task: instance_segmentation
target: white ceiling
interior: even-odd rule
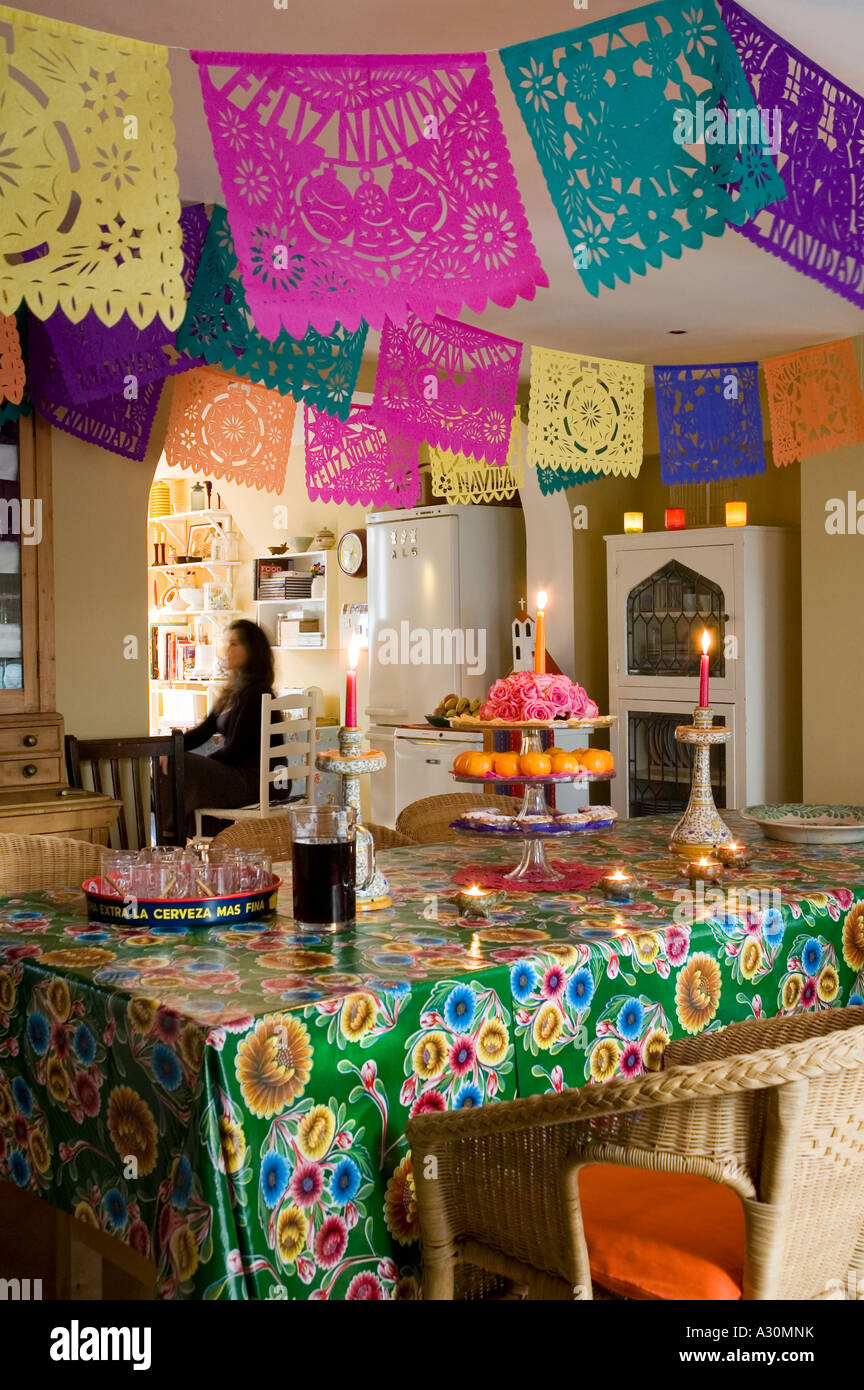
[[[864,313],[728,229],[725,235],[611,291],[603,289],[595,300],[583,287],[498,58],[490,61],[500,109],[535,242],[551,286],[508,310],[491,305],[481,317],[466,312],[464,318],[526,342],[649,363],[760,358],[801,346],[864,332]],[[315,53],[395,53],[492,50],[634,9],[633,0],[590,0],[586,10],[574,10],[568,0],[323,0],[288,0],[288,9],[276,9],[270,0],[150,0],[143,6],[114,0],[34,0],[33,10],[71,22],[182,48]],[[864,93],[863,0],[747,0],[752,12],[854,89]],[[183,200],[224,201],[205,123],[196,66],[182,50],[171,53],[179,173]],[[377,356],[377,335],[369,337],[368,355]],[[686,329],[687,336],[669,336],[669,329]]]

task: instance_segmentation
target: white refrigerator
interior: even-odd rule
[[[511,625],[525,591],[525,536],[522,509],[486,506],[443,506],[371,514],[366,517],[369,618],[369,740],[388,755],[388,768],[371,779],[372,821],[392,825],[401,807],[423,796],[443,794],[455,788],[448,772],[456,753],[467,747],[482,747],[482,738],[442,730],[440,736],[424,720],[446,694],[484,698],[492,681],[508,672],[512,664]]]

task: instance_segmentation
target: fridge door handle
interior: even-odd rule
[[[438,758],[427,758],[425,760],[427,764],[440,765],[442,759]]]

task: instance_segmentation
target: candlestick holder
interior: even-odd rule
[[[355,809],[358,824],[361,820],[360,797],[360,776],[383,770],[387,766],[385,753],[375,750],[361,750],[363,735],[361,728],[343,726],[338,731],[339,750],[324,751],[316,756],[316,766],[319,770],[337,774],[342,780],[341,804]],[[356,889],[356,907],[362,911],[370,911],[393,905],[388,883],[385,876],[376,865],[366,889]],[[356,878],[360,883],[366,878],[368,869],[366,858],[368,852],[364,841],[357,841],[356,856]]]
[[[714,726],[712,708],[698,705],[694,711],[693,724],[677,726],[675,733],[676,740],[694,747],[690,798],[684,814],[675,827],[670,838],[670,850],[687,859],[698,859],[704,856],[709,857],[717,846],[729,842],[733,836],[719,815],[714,801],[710,770],[710,751],[713,746],[730,742],[732,731],[722,726]]]

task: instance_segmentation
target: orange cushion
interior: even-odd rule
[[[592,1279],[611,1292],[635,1299],[686,1300],[737,1300],[741,1298],[745,1237],[744,1212],[739,1198],[731,1189],[701,1177],[594,1164],[579,1171],[579,1187]]]

